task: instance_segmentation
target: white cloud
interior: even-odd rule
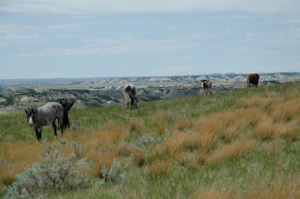
[[[224,34],[230,34],[231,32],[231,30],[226,30]]]
[[[288,46],[286,45],[294,46],[299,46],[300,44],[300,28],[291,26],[293,27],[291,27],[288,28],[276,31],[270,34],[268,38],[269,44],[274,45]]]
[[[76,38],[82,41],[83,45],[79,47],[54,48],[32,49],[28,49],[19,54],[19,56],[28,56],[51,57],[55,56],[78,55],[112,55],[134,53],[158,53],[171,52],[188,48],[201,45],[206,42],[211,38],[215,37],[217,33],[212,33],[205,31],[206,32],[187,35],[183,35],[179,36],[175,35],[171,36],[162,36],[164,37],[149,39],[151,38],[138,38],[134,36],[122,37],[118,38],[96,37],[88,37]]]
[[[23,36],[19,36],[15,34],[9,34],[2,36],[0,34],[0,40],[26,40],[36,38],[40,37],[39,36],[38,34],[30,35]]]
[[[0,8],[0,12],[22,13],[33,14],[84,14],[88,15],[95,14],[109,14],[132,13],[155,13],[178,12],[194,12],[198,11],[211,12],[224,12],[236,10],[237,11],[242,11],[261,14],[272,14],[276,13],[283,14],[299,14],[300,0],[263,0],[265,1],[257,0],[248,1],[232,0],[213,0],[209,1],[201,0],[188,0],[184,1],[180,0],[108,0],[63,0],[65,1],[57,0],[46,1],[42,0],[29,1],[27,0],[15,0],[13,1],[7,1],[1,2]]]
[[[0,45],[14,44],[18,44],[33,43],[41,42],[41,39],[38,34],[26,35],[8,34],[1,36],[0,34]]]
[[[29,26],[13,24],[4,24],[9,22],[6,21],[1,24],[0,25],[0,33],[14,33],[37,32],[42,32],[61,31],[65,31],[76,30],[80,28],[78,25],[74,24],[55,25],[51,26],[44,26],[46,27],[40,26]]]
[[[262,34],[248,32],[245,34],[245,38],[244,41],[247,42],[251,42],[259,39],[264,36],[260,35]]]

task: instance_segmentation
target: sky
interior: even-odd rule
[[[185,75],[199,75],[219,73],[264,73],[287,72],[300,72],[300,0],[157,0],[0,0],[0,79],[65,78],[100,77],[164,76]]]

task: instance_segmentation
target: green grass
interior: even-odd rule
[[[76,190],[68,190],[52,194],[44,198],[164,198],[198,198],[198,193],[204,190],[208,190],[213,186],[220,190],[227,189],[235,193],[250,197],[252,192],[259,183],[266,182],[266,193],[271,190],[275,182],[285,180],[295,183],[296,188],[300,178],[300,141],[291,142],[287,139],[268,139],[264,140],[256,138],[258,144],[255,150],[245,156],[230,158],[218,163],[202,164],[196,169],[191,168],[188,164],[183,164],[163,153],[160,157],[145,158],[149,163],[140,165],[131,162],[130,156],[122,156],[122,161],[127,174],[126,180],[118,184],[109,183],[96,187],[92,183],[89,187]],[[170,127],[182,117],[192,121],[216,113],[237,110],[245,99],[256,97],[265,98],[277,95],[283,102],[292,90],[297,90],[300,94],[300,82],[293,82],[277,85],[212,94],[208,96],[200,95],[190,97],[164,100],[139,104],[138,109],[126,110],[126,104],[101,108],[76,109],[69,112],[70,121],[72,126],[71,130],[92,128],[96,129],[103,129],[109,121],[113,121],[122,126],[127,127],[129,120],[133,118],[139,121],[143,121],[144,127],[144,133],[154,138],[156,146],[168,137],[168,133],[161,135],[157,134],[156,129],[153,124],[153,119],[158,112],[169,114],[172,116],[165,121]],[[0,115],[0,146],[7,142],[23,142],[36,138],[33,129],[27,124],[25,112],[7,115]],[[173,160],[168,174],[155,176],[148,173],[148,164],[155,160],[160,159]],[[43,128],[42,139],[53,140],[53,128],[49,126]],[[137,143],[141,136],[138,132],[132,131],[126,144]],[[211,149],[221,147],[226,144],[219,136]],[[244,136],[250,137],[249,132],[253,130],[251,125],[244,131]]]

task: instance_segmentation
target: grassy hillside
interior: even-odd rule
[[[300,130],[300,82],[293,82],[284,84],[212,94],[208,96],[201,95],[139,104],[139,108],[135,110],[126,110],[126,105],[101,108],[81,109],[71,110],[69,114],[72,127],[59,137],[67,139],[70,144],[65,144],[60,153],[68,154],[75,153],[78,162],[85,159],[88,163],[83,170],[88,173],[90,180],[86,187],[73,190],[63,190],[52,192],[44,198],[202,198],[297,198],[300,193],[300,176],[299,172],[300,150],[299,134]],[[35,141],[35,133],[27,124],[25,114],[0,115],[0,158],[4,158],[0,166],[1,187],[14,181],[15,174],[22,173],[25,168],[40,160],[42,144]],[[117,183],[108,182],[100,185],[95,183],[95,179],[104,176],[100,169],[104,166],[111,168],[114,162],[120,162],[126,173],[125,179]],[[49,147],[59,142],[53,139],[53,129],[49,126],[43,129],[42,140],[48,140]],[[82,151],[72,145],[72,142],[84,144]]]

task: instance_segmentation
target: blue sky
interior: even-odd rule
[[[108,77],[151,76],[194,75],[235,72],[242,73],[300,72],[300,0],[213,0],[209,1],[197,0],[86,0],[53,0],[49,1],[41,0],[1,0],[0,5],[0,79],[39,78]]]

